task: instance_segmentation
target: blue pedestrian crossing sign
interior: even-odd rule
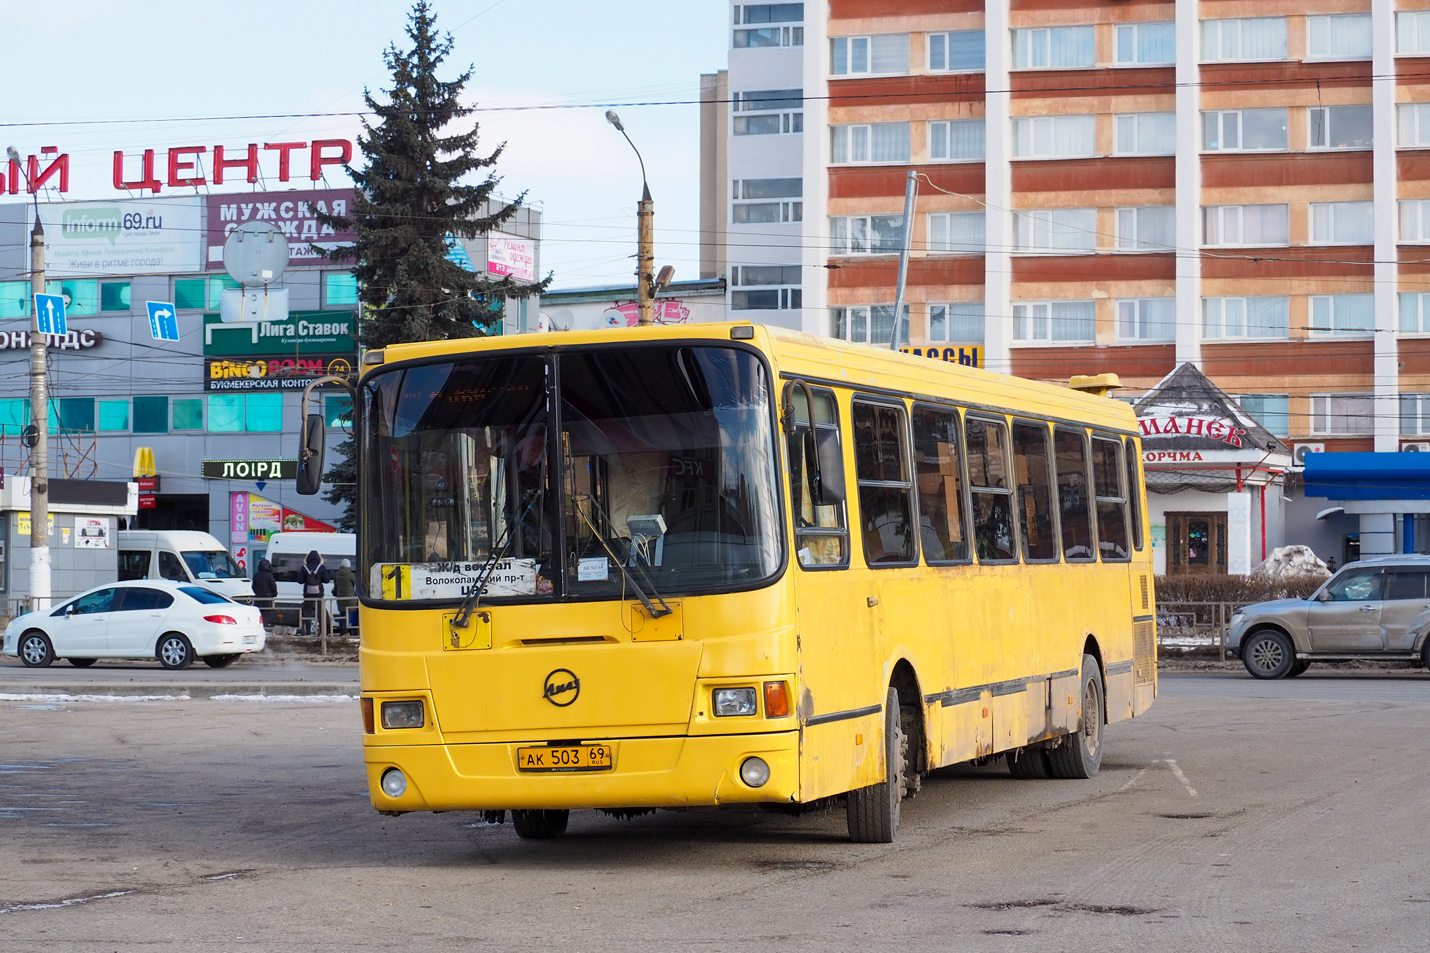
[[[35,293],[34,298],[40,333],[50,335],[67,335],[67,326],[64,296],[55,294]]]
[[[152,337],[156,340],[167,341],[179,341],[180,337],[174,304],[167,302],[146,301]]]

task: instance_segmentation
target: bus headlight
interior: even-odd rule
[[[390,768],[382,774],[380,785],[384,793],[389,797],[395,799],[399,798],[406,792],[407,782],[405,776],[401,770],[394,768]]]
[[[758,757],[748,757],[742,764],[740,770],[741,779],[750,787],[755,788],[763,786],[770,779],[770,770],[768,764],[762,759]]]
[[[403,729],[420,728],[424,726],[424,713],[422,700],[406,701],[383,702],[381,706],[382,724],[385,729]]]
[[[756,690],[752,687],[716,689],[713,694],[713,711],[717,717],[739,716],[754,716],[757,712]]]

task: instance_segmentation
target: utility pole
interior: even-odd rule
[[[37,611],[48,610],[51,604],[51,570],[48,538],[49,522],[48,491],[48,430],[46,336],[41,333],[39,311],[33,295],[46,293],[45,237],[38,207],[38,197],[31,186],[35,210],[35,221],[31,236],[31,285],[30,306],[32,311],[30,384],[32,425],[35,429],[36,442],[31,450],[30,463],[31,491],[31,515],[29,593],[32,608]],[[9,158],[18,167],[18,155],[12,146],[8,151]]]
[[[638,244],[637,267],[638,309],[638,326],[654,325],[654,304],[655,288],[653,234],[653,201],[647,185],[643,184],[643,196],[638,205]]]
[[[893,351],[898,351],[899,333],[903,318],[902,314],[905,301],[908,269],[913,230],[913,216],[916,196],[917,180],[917,172],[911,168],[907,174],[906,191],[904,211],[904,234],[900,253],[890,347]]]

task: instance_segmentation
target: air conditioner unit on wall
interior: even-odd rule
[[[1307,454],[1325,452],[1325,443],[1295,443],[1293,446],[1293,467],[1302,468],[1305,466],[1305,458]]]
[[[1400,449],[1401,452],[1423,452],[1430,453],[1430,442],[1406,442],[1401,444]]]

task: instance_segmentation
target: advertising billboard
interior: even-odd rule
[[[209,357],[261,357],[269,355],[308,356],[319,354],[352,356],[357,352],[356,313],[348,311],[296,311],[289,314],[288,319],[263,322],[224,323],[217,312],[204,315],[204,356]]]
[[[116,202],[77,202],[46,206],[44,213],[47,273],[49,277],[96,275],[108,276],[198,272],[203,270],[200,253],[203,198],[193,197]],[[28,227],[33,228],[34,206],[27,208]]]
[[[508,276],[520,281],[535,281],[536,268],[534,257],[535,241],[493,234],[488,237],[487,269],[490,274],[498,276]]]
[[[215,267],[222,264],[224,244],[230,232],[241,224],[253,221],[266,221],[280,229],[289,243],[290,265],[317,264],[325,260],[311,245],[326,251],[355,243],[357,235],[352,229],[338,229],[320,222],[315,213],[343,216],[351,215],[354,193],[353,189],[331,189],[260,193],[241,193],[207,196],[208,216],[206,246],[208,263]]]

